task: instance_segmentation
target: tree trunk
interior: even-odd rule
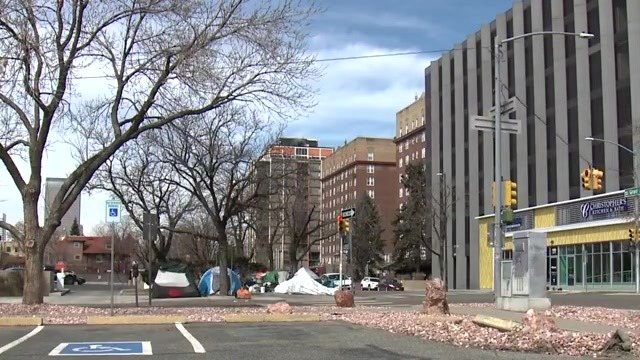
[[[289,253],[290,269],[292,276],[298,269],[298,261],[296,257],[296,252],[294,251],[290,251],[293,249],[290,249]]]
[[[229,282],[228,263],[227,255],[228,249],[227,239],[222,237],[218,240],[219,244],[218,249],[218,254],[220,274],[220,287],[219,296],[228,296],[230,286]]]
[[[29,199],[24,199],[24,214],[25,232],[23,242],[24,242],[25,262],[23,297],[22,303],[26,305],[43,304],[42,285],[43,263],[43,251],[44,246],[41,237],[43,233],[38,223],[37,208],[37,197],[34,202]]]
[[[274,262],[273,245],[271,244],[269,244],[267,254],[268,252],[268,261],[269,269],[271,270],[275,270],[274,266]]]

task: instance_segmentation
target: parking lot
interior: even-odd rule
[[[421,359],[425,360],[440,359],[547,359],[558,358],[535,355],[487,352],[478,350],[457,348],[443,344],[427,342],[414,337],[399,335],[340,322],[323,322],[319,323],[205,324],[186,324],[142,326],[50,326],[23,328],[0,328],[0,359],[16,359],[25,360],[49,358],[53,360],[86,358],[95,359],[111,359],[113,354],[123,356],[127,359],[234,359],[273,358],[299,360],[324,359],[356,359],[360,360],[383,359]]]

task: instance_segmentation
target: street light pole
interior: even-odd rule
[[[634,261],[635,265],[635,273],[636,277],[635,284],[635,292],[640,294],[640,251],[638,235],[637,234],[640,227],[640,209],[639,198],[636,196],[634,200],[634,217],[635,239],[634,243],[635,257]],[[602,142],[614,145],[628,152],[633,156],[634,162],[634,169],[633,173],[634,183],[634,187],[640,187],[640,157],[636,156],[640,151],[640,141],[635,141],[634,150],[631,149],[621,144],[609,140],[590,137],[588,137],[584,140],[594,142]]]
[[[537,36],[556,35],[573,36],[585,39],[591,39],[595,35],[583,32],[578,33],[551,31],[539,31],[518,35],[500,41],[497,35],[494,41],[495,77],[494,91],[495,101],[495,136],[494,171],[495,193],[496,195],[494,209],[495,222],[494,227],[494,289],[496,305],[499,307],[501,303],[501,284],[502,272],[501,266],[503,241],[502,236],[502,222],[501,215],[503,199],[502,174],[502,136],[501,113],[502,109],[501,94],[501,64],[502,46],[509,42],[528,37]]]

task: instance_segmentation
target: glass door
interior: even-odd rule
[[[567,267],[566,265],[567,273],[567,285],[570,286],[574,286],[575,284],[576,267],[575,256],[571,255],[567,256]]]

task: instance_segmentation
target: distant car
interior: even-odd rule
[[[340,273],[328,273],[320,276],[320,281],[324,286],[332,288],[339,287],[340,279]],[[342,276],[342,288],[350,289],[352,280],[344,274]]]
[[[84,284],[87,280],[83,278],[78,276],[72,271],[65,271],[64,284],[65,285],[76,285],[74,284],[80,285]]]
[[[362,290],[379,290],[378,286],[380,282],[380,279],[376,277],[365,277],[361,282],[361,286]]]
[[[378,286],[380,291],[404,291],[404,287],[402,282],[397,279],[385,279],[381,280]]]

